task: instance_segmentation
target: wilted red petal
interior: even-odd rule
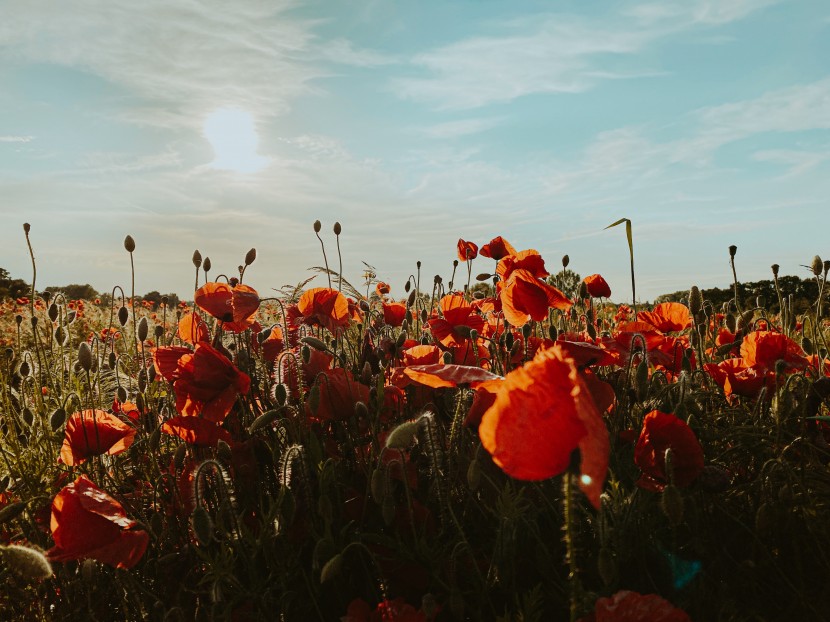
[[[231,437],[229,432],[216,423],[200,417],[186,416],[180,415],[169,419],[162,424],[161,431],[167,434],[180,438],[189,444],[201,447],[215,447],[220,439],[230,443]]]
[[[573,360],[566,357],[557,346],[539,352],[533,360],[508,374],[498,392],[494,405],[484,413],[479,430],[482,443],[498,465],[510,476],[522,480],[542,480],[564,472],[570,462],[572,452],[579,447],[581,456],[581,471],[580,486],[595,507],[599,507],[599,499],[607,471],[609,444],[607,429]]]
[[[469,384],[474,387],[479,383],[500,378],[498,375],[478,367],[454,364],[444,364],[439,364],[411,366],[404,369],[403,373],[416,382],[435,388],[446,387],[456,387],[462,384]]]
[[[536,250],[532,249],[527,249],[514,254],[509,255],[502,258],[497,265],[496,273],[504,282],[508,279],[513,270],[522,269],[529,271],[534,277],[543,278],[549,276],[549,272],[546,270],[544,260]]]
[[[573,304],[556,288],[535,277],[530,271],[523,269],[515,269],[511,273],[509,278],[499,294],[505,319],[511,324],[517,327],[521,327],[531,319],[539,321],[547,318],[549,309],[553,307],[568,311]]]
[[[85,462],[89,457],[102,454],[115,455],[124,451],[133,443],[136,431],[114,415],[98,409],[92,410],[88,409],[74,414],[67,421],[64,440],[60,452],[61,461],[68,466],[74,466]]]
[[[230,411],[238,395],[247,393],[250,386],[250,380],[248,376],[237,369],[224,355],[209,344],[203,342],[198,344],[194,352],[181,357],[174,385],[177,400],[176,405],[177,410],[181,415],[200,416],[215,422],[221,422]]]
[[[494,404],[499,390],[504,380],[502,377],[477,384],[473,397],[473,401],[464,422],[464,425],[474,427],[479,425],[485,412]]]
[[[118,568],[132,568],[143,555],[149,542],[149,536],[144,530],[134,529],[138,524],[128,517],[119,503],[90,481],[86,476],[82,475],[58,493],[52,503],[51,530],[55,546],[47,552],[47,557],[54,562],[92,558]]]

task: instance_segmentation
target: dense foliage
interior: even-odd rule
[[[447,282],[415,272],[399,301],[370,268],[359,290],[327,268],[314,281],[282,288],[278,298],[266,299],[243,282],[257,255],[249,250],[236,278],[211,282],[197,250],[195,305],[116,294],[112,300],[75,300],[65,294],[20,292],[0,305],[0,604],[3,620],[443,620],[726,621],[823,619],[830,610],[830,454],[827,409],[830,387],[823,305],[829,262],[812,261],[816,296],[805,309],[786,303],[775,313],[776,290],[752,307],[743,294],[731,310],[694,287],[678,301],[646,308],[606,303],[611,288],[597,273],[578,280],[551,277],[541,256],[497,238],[482,246],[459,239],[457,269]],[[124,247],[140,267],[140,249],[129,235]],[[479,287],[470,282],[474,262],[484,276]]]

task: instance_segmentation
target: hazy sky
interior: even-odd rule
[[[323,260],[311,224],[320,218],[331,264],[337,263],[332,224],[341,221],[345,276],[358,284],[365,260],[402,296],[404,281],[421,259],[427,283],[436,272],[449,277],[458,237],[482,244],[501,234],[517,247],[539,249],[553,272],[566,252],[576,272],[604,274],[618,301],[631,298],[625,230],[602,228],[623,216],[633,220],[638,293],[642,299],[691,286],[725,286],[731,279],[727,247],[736,243],[739,279],[768,279],[770,263],[781,263],[782,273],[804,275],[813,254],[830,257],[830,5],[824,0],[472,1],[368,1],[0,0],[0,266],[29,281],[31,274],[21,224],[31,222],[40,286],[89,282],[101,291],[129,281],[129,259],[121,243],[128,232],[136,239],[137,289],[192,294],[194,248],[212,259],[214,273],[234,273],[250,246],[259,254],[245,279],[262,292],[304,279]],[[478,258],[472,274],[492,270],[492,260]]]

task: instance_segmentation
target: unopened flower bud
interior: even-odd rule
[[[79,344],[78,353],[78,361],[82,369],[87,372],[90,372],[92,365],[92,352],[88,343],[84,341]]]
[[[322,227],[320,220],[316,220],[313,224],[313,228],[315,233],[319,233],[321,231],[321,227]]]
[[[341,224],[339,222],[335,222],[333,228],[334,233],[337,237],[341,234],[342,230]]]
[[[124,246],[126,250],[130,253],[134,252],[135,248],[135,242],[131,235],[126,235],[124,242]]]
[[[703,304],[703,298],[702,294],[700,290],[697,286],[692,286],[689,292],[689,308],[693,316],[697,316],[698,313],[702,310]]]
[[[569,264],[569,257],[566,253],[562,258],[562,263],[563,269],[567,268],[567,267]]]
[[[195,250],[192,257],[192,261],[194,265],[197,269],[201,266],[202,262],[202,258],[201,253],[197,250]]]
[[[203,263],[202,262],[202,267],[205,273],[209,272],[211,268],[211,261],[209,257],[205,257]]]
[[[245,257],[244,262],[246,266],[251,265],[255,261],[257,254],[256,248],[251,248],[247,253]]]
[[[818,276],[822,273],[823,269],[823,262],[820,256],[816,255],[813,259],[811,265],[811,270],[814,275]]]
[[[53,575],[52,568],[48,560],[42,552],[29,547],[13,544],[8,546],[0,546],[0,556],[5,566],[21,579],[27,581],[36,581],[46,579]]]

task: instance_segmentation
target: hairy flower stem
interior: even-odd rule
[[[741,309],[738,296],[738,283],[734,259],[734,255],[730,253],[730,263],[733,275],[734,300],[737,313],[742,313]]]
[[[329,287],[331,290],[331,275],[328,264],[324,244],[322,239],[319,234],[319,232],[315,231],[315,234],[320,242],[324,260]]]
[[[564,540],[566,547],[566,562],[568,566],[569,606],[569,622],[577,622],[579,610],[578,604],[580,589],[577,573],[576,551],[574,531],[575,527],[574,498],[574,487],[573,483],[574,475],[568,470],[564,475],[563,480]]]

